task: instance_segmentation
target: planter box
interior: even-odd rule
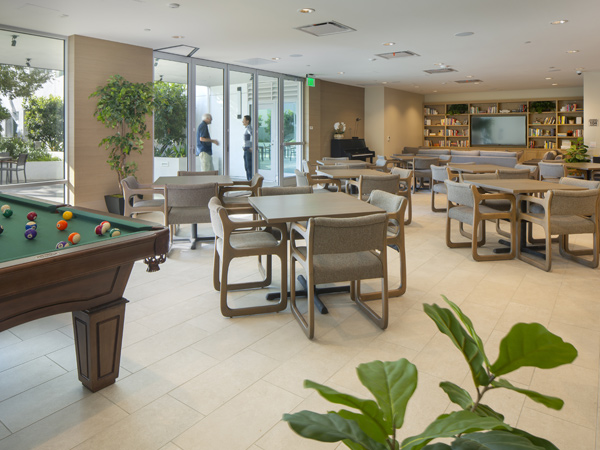
[[[64,161],[28,161],[25,166],[25,171],[28,181],[32,182],[35,181],[59,180],[64,179]],[[16,182],[16,178],[13,176],[13,182]],[[19,175],[20,179],[22,178],[21,172]]]

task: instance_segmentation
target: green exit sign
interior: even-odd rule
[[[315,78],[309,77],[307,77],[307,86],[310,87],[315,87]]]

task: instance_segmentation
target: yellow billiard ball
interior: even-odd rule
[[[64,220],[69,220],[73,218],[73,213],[70,211],[65,211],[62,216]]]

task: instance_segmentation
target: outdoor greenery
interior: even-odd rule
[[[575,142],[571,142],[571,146],[566,152],[565,161],[569,163],[578,162],[589,162],[590,160],[587,154],[588,146],[583,143],[583,137],[578,137]]]
[[[404,358],[391,362],[375,361],[357,366],[357,373],[361,382],[373,395],[375,400],[358,398],[308,380],[304,382],[305,387],[314,389],[328,401],[349,407],[356,411],[344,409],[320,414],[308,410],[282,416],[293,430],[303,437],[324,442],[342,442],[352,450],[538,450],[558,450],[555,444],[505,423],[503,415],[481,402],[487,392],[496,389],[507,389],[524,395],[536,402],[558,411],[565,403],[560,399],[515,386],[502,376],[524,367],[547,369],[570,363],[577,357],[576,349],[538,323],[517,323],[501,341],[497,360],[493,364],[488,360],[482,340],[476,332],[472,322],[457,305],[443,297],[451,309],[429,304],[424,305],[425,312],[462,353],[470,369],[476,392],[475,399],[468,391],[453,383],[445,381],[440,386],[451,402],[461,408],[457,411],[441,414],[421,433],[398,442],[395,433],[403,426],[408,402],[416,389],[418,376],[416,367]],[[451,444],[441,442],[429,443],[439,438],[452,439]]]
[[[187,107],[187,96],[186,85],[174,83],[169,83],[162,81],[158,81],[154,83],[154,92],[156,103],[156,107],[154,117],[154,135],[155,141],[154,156],[161,157],[185,157],[186,153]]]
[[[39,142],[43,145],[44,149],[49,151],[56,152],[63,151],[64,137],[64,104],[62,98],[51,95],[48,97],[39,97],[33,96],[26,99],[23,105],[24,109],[24,123],[27,130],[29,139]]]
[[[98,98],[97,104],[94,116],[108,128],[117,130],[114,133],[102,139],[98,146],[104,146],[109,152],[107,163],[117,174],[119,191],[121,180],[131,175],[135,176],[137,169],[137,164],[128,160],[128,156],[133,152],[142,153],[145,138],[149,140],[150,136],[146,122],[147,118],[153,111],[155,105],[154,94],[154,86],[153,82],[141,83],[131,82],[119,75],[111,76],[104,86],[100,86],[89,96]]]

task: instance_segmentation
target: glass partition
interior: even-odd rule
[[[258,75],[258,118],[257,123],[258,131],[257,135],[258,165],[258,172],[265,177],[264,183],[278,185],[279,183],[279,153],[278,149],[279,145],[278,132],[279,128],[278,88],[279,82],[278,78],[262,75]]]
[[[253,149],[253,125],[252,121],[253,111],[253,86],[254,74],[245,72],[230,70],[229,77],[229,174],[232,178],[242,180],[250,180],[254,174]]]
[[[210,170],[216,170],[220,173],[224,173],[223,161],[224,113],[224,69],[201,65],[196,65],[195,95],[195,105],[196,156],[193,170],[205,171]],[[202,139],[211,139],[211,142]]]
[[[298,80],[283,79],[283,86],[283,161],[284,177],[289,176],[294,176],[294,170],[301,167],[301,163],[303,156],[303,149],[301,120],[302,116],[302,89],[303,83]]]

